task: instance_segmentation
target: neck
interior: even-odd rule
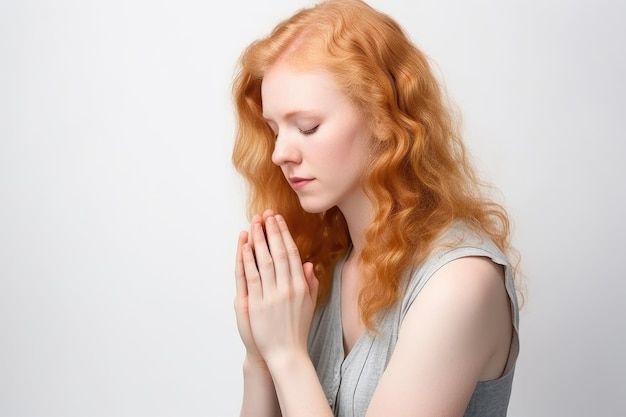
[[[363,194],[357,199],[355,199],[348,204],[345,204],[339,207],[346,220],[352,244],[352,251],[351,256],[359,256],[365,245],[365,232],[367,228],[372,222],[374,214],[372,205],[369,199]]]

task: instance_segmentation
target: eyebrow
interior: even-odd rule
[[[288,120],[292,119],[297,116],[303,114],[312,113],[312,111],[302,110],[294,110],[287,112],[284,116],[284,118]],[[263,119],[268,122],[273,122],[274,120],[264,115],[262,115]]]

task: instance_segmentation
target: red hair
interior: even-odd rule
[[[238,123],[232,161],[248,183],[248,216],[271,208],[285,217],[304,260],[313,262],[320,285],[320,302],[324,301],[330,292],[333,267],[350,246],[350,238],[343,214],[335,207],[322,214],[310,214],[303,210],[296,195],[271,159],[274,143],[274,135],[262,117],[261,88],[264,73],[279,60],[288,60],[290,64],[305,69],[323,69],[330,73],[339,88],[361,111],[374,137],[373,158],[363,180],[363,187],[375,210],[374,220],[366,230],[366,243],[361,254],[362,283],[359,292],[359,306],[363,322],[370,329],[375,328],[375,315],[398,301],[406,273],[421,262],[432,248],[433,242],[453,221],[461,219],[469,225],[485,233],[506,253],[510,253],[508,215],[503,207],[485,196],[484,187],[471,167],[454,118],[425,55],[417,48],[394,20],[359,0],[330,0],[300,11],[281,23],[266,37],[253,42],[243,53],[233,88]]]

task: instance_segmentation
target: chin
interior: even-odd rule
[[[313,214],[320,214],[325,212],[329,209],[335,205],[330,205],[324,204],[318,201],[315,202],[311,201],[306,201],[306,199],[300,199],[300,204],[303,210],[308,213]]]
[[[314,207],[309,207],[302,205],[303,210],[308,213],[311,214],[320,214],[325,212],[327,210]]]

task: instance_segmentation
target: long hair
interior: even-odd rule
[[[333,267],[350,246],[350,238],[343,214],[335,207],[321,214],[306,213],[280,170],[271,160],[275,137],[262,116],[261,85],[266,70],[281,59],[301,69],[323,69],[329,73],[341,90],[361,111],[373,137],[372,159],[364,175],[362,185],[374,208],[374,218],[365,233],[366,243],[361,254],[361,285],[358,298],[362,321],[370,330],[375,328],[377,314],[394,304],[400,296],[404,275],[424,259],[432,248],[434,240],[455,220],[462,220],[471,227],[486,233],[503,252],[511,254],[509,221],[505,208],[485,196],[483,184],[472,169],[460,137],[458,123],[425,56],[393,19],[358,0],[329,0],[299,11],[275,27],[269,35],[252,43],[242,54],[233,87],[237,121],[236,137],[232,158],[235,167],[248,183],[248,216],[270,207],[284,216],[304,260],[313,262],[320,284],[319,303],[327,299],[331,286]]]

